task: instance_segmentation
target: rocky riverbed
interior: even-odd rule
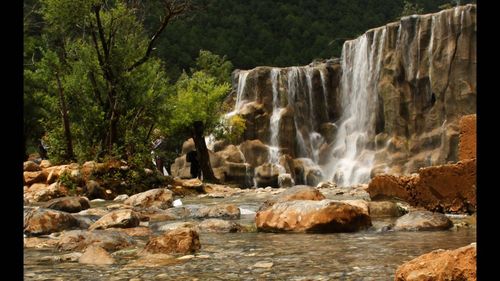
[[[402,202],[371,202],[365,185],[347,189],[325,184],[315,188],[302,186],[285,189],[268,188],[242,189],[219,185],[203,184],[204,193],[181,196],[164,188],[127,199],[123,196],[117,200],[91,200],[87,209],[78,212],[50,211],[59,214],[45,217],[47,203],[30,203],[25,206],[25,227],[24,274],[25,280],[393,280],[398,266],[419,256],[438,249],[450,250],[465,246],[476,241],[475,216],[461,215],[440,216],[412,207]],[[371,224],[354,232],[340,233],[329,231],[289,231],[267,232],[256,227],[256,214],[270,210],[280,204],[294,202],[342,202],[367,207]],[[67,218],[56,224],[62,214],[75,218],[76,222]],[[44,228],[52,230],[39,234],[34,230]],[[315,193],[318,198],[309,198],[311,193]],[[164,202],[155,207],[155,202]]]

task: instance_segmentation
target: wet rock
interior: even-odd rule
[[[121,201],[119,202],[127,200],[130,197],[126,194],[122,194],[117,196],[112,200],[115,201]]]
[[[36,163],[32,161],[25,161],[23,164],[23,171],[28,172],[32,172],[41,171],[41,170],[40,166]]]
[[[297,185],[277,195],[273,198],[266,201],[264,203],[258,210],[261,211],[268,208],[274,204],[280,202],[284,202],[296,200],[312,200],[319,201],[325,199],[325,197],[320,191],[315,188],[311,186],[301,185]]]
[[[146,245],[144,249],[146,252],[153,253],[162,253],[166,254],[177,253],[191,253],[195,252],[201,248],[199,237],[198,233],[194,230],[190,228],[179,228],[165,233],[157,237],[151,238]]]
[[[152,207],[156,207],[162,209],[167,209],[172,207],[173,198],[173,194],[170,190],[163,188],[156,188],[158,189],[153,189],[140,193],[134,195],[125,200],[124,204],[130,205],[136,207],[141,207],[145,208]]]
[[[295,183],[290,173],[285,173],[284,174],[280,174],[278,177],[278,186],[281,188],[287,188],[291,187],[295,185]]]
[[[197,230],[197,224],[194,222],[175,222],[173,223],[160,223],[153,225],[152,224],[152,229],[156,230],[154,231],[158,231],[165,232],[170,231],[181,228],[191,228]]]
[[[24,194],[24,198],[31,202],[42,202],[50,200],[54,198],[63,197],[68,195],[68,189],[60,184],[57,182],[50,185],[43,184],[43,183],[32,184]]]
[[[477,256],[476,247],[476,243],[453,250],[436,250],[418,257],[399,266],[396,271],[394,281],[424,281],[431,280],[435,281],[456,280],[477,280],[476,262]]]
[[[134,237],[143,237],[152,235],[152,231],[149,227],[145,227],[139,226],[140,227],[126,228],[108,228],[105,230],[111,231],[115,231],[124,233],[129,236]]]
[[[119,210],[113,211],[105,215],[89,227],[89,230],[104,229],[113,227],[118,228],[129,228],[138,226],[140,221],[139,216],[137,213],[129,209],[123,209]]]
[[[337,188],[337,184],[333,182],[327,181],[325,182],[321,182],[316,186],[318,189],[329,188],[334,189],[332,188]]]
[[[207,219],[198,224],[197,226],[200,232],[209,232],[226,233],[239,232],[242,230],[242,226],[239,224],[234,222],[218,219]]]
[[[137,267],[141,268],[146,267],[161,267],[174,265],[182,263],[182,261],[171,255],[159,253],[153,254],[146,253],[141,255],[138,259],[131,262],[124,267],[127,268],[132,268]]]
[[[236,205],[232,204],[220,204],[213,206],[203,206],[198,208],[191,211],[191,217],[196,218],[219,218],[236,219],[240,219],[240,209]]]
[[[78,260],[78,262],[83,264],[102,265],[107,265],[114,264],[115,262],[114,258],[104,249],[101,247],[93,245],[92,245],[88,247],[87,247],[83,254],[82,254]]]
[[[190,214],[190,212],[187,208],[183,207],[171,208],[165,210],[153,207],[147,208],[139,208],[135,207],[133,210],[140,214],[141,220],[142,221],[146,220],[150,222],[163,221],[167,221],[187,218]]]
[[[26,237],[28,238],[24,238],[24,248],[51,248],[56,246],[58,241],[58,239],[49,238],[31,237]]]
[[[265,187],[269,186],[274,187],[278,187],[278,177],[280,173],[280,169],[282,171],[279,166],[275,165],[271,163],[266,163],[256,167],[255,172],[255,181],[257,186],[260,187]]]
[[[106,208],[102,207],[98,207],[96,208],[91,208],[78,212],[77,215],[90,216],[94,216],[101,217],[105,215],[109,212]]]
[[[41,261],[60,262],[77,262],[82,255],[82,253],[74,252],[75,253],[70,253],[62,255],[52,256],[44,256],[40,258]]]
[[[79,224],[77,220],[70,214],[65,212],[54,210],[40,208],[38,209],[33,209],[25,212],[24,219],[24,233],[30,235],[38,235],[47,234],[77,227]]]
[[[109,251],[114,251],[137,244],[131,237],[122,232],[107,230],[95,230],[91,231],[81,230],[73,230],[62,233],[57,244],[57,249],[64,251],[81,251],[85,249],[90,245],[97,245]]]
[[[392,229],[396,231],[414,231],[437,230],[445,230],[454,226],[451,220],[443,214],[439,213],[434,213],[427,211],[413,211],[397,219]]]
[[[371,220],[369,215],[367,206],[355,206],[354,204],[325,199],[320,201],[304,200],[299,200],[276,203],[269,208],[262,211],[257,212],[255,219],[256,224],[259,231],[272,232],[317,232],[321,233],[340,232],[352,232],[367,228],[371,226]],[[357,205],[362,205],[358,201]]]
[[[67,212],[72,213],[76,213],[86,209],[90,208],[89,200],[83,197],[62,197],[60,198],[53,199],[43,204],[43,208],[53,209]]]
[[[239,147],[240,150],[243,154],[246,161],[245,162],[250,164],[254,168],[269,162],[269,151],[268,147],[259,140],[247,140],[240,144]]]
[[[105,188],[101,187],[99,183],[98,182],[93,180],[88,180],[84,189],[85,194],[90,200],[95,199],[105,199],[109,196],[108,195]]]
[[[389,201],[371,201],[373,202],[368,202],[371,217],[398,217],[404,215],[406,212],[402,208],[401,209],[397,203]]]

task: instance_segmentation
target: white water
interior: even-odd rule
[[[366,143],[374,136],[373,128],[375,128],[375,106],[377,102],[377,84],[382,56],[380,51],[384,43],[386,31],[382,28],[374,31],[374,37],[371,45],[366,34],[356,39],[345,43],[342,52],[342,65],[343,73],[340,84],[343,111],[332,152],[332,157],[325,168],[328,180],[334,180],[340,186],[348,186],[369,181],[375,153],[365,149]]]
[[[269,151],[270,153],[270,163],[274,164],[274,165],[278,164],[280,154],[279,151],[279,144],[278,139],[280,119],[280,112],[281,114],[279,95],[279,83],[280,69],[274,67],[271,71],[271,77],[273,96],[273,108],[272,114],[270,120],[270,128],[271,134]]]

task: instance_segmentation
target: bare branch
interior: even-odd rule
[[[191,1],[187,0],[164,0],[164,10],[165,14],[162,20],[160,26],[150,40],[144,56],[142,57],[128,68],[127,69],[128,72],[134,69],[144,63],[148,60],[153,50],[154,44],[155,42],[167,26],[170,21],[174,19],[188,11],[192,5],[191,6]]]

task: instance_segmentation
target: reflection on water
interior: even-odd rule
[[[394,219],[374,219],[374,229],[356,233],[320,234],[230,233],[221,234],[213,233],[200,233],[201,250],[191,259],[180,264],[153,268],[130,268],[125,266],[130,260],[126,257],[117,257],[117,264],[110,266],[91,266],[74,263],[49,262],[39,260],[43,256],[64,254],[50,249],[24,249],[24,266],[25,280],[393,280],[396,268],[403,263],[425,253],[438,249],[453,249],[464,246],[476,241],[476,227],[445,231],[421,232],[381,232],[377,230]],[[237,204],[239,207],[255,211],[266,198],[254,198],[250,204],[247,197],[243,196],[238,198],[184,198],[183,203],[189,205],[194,203],[213,204],[220,202]],[[253,221],[253,215],[244,215],[238,222],[249,223]],[[139,249],[143,246],[145,241],[139,241]]]

